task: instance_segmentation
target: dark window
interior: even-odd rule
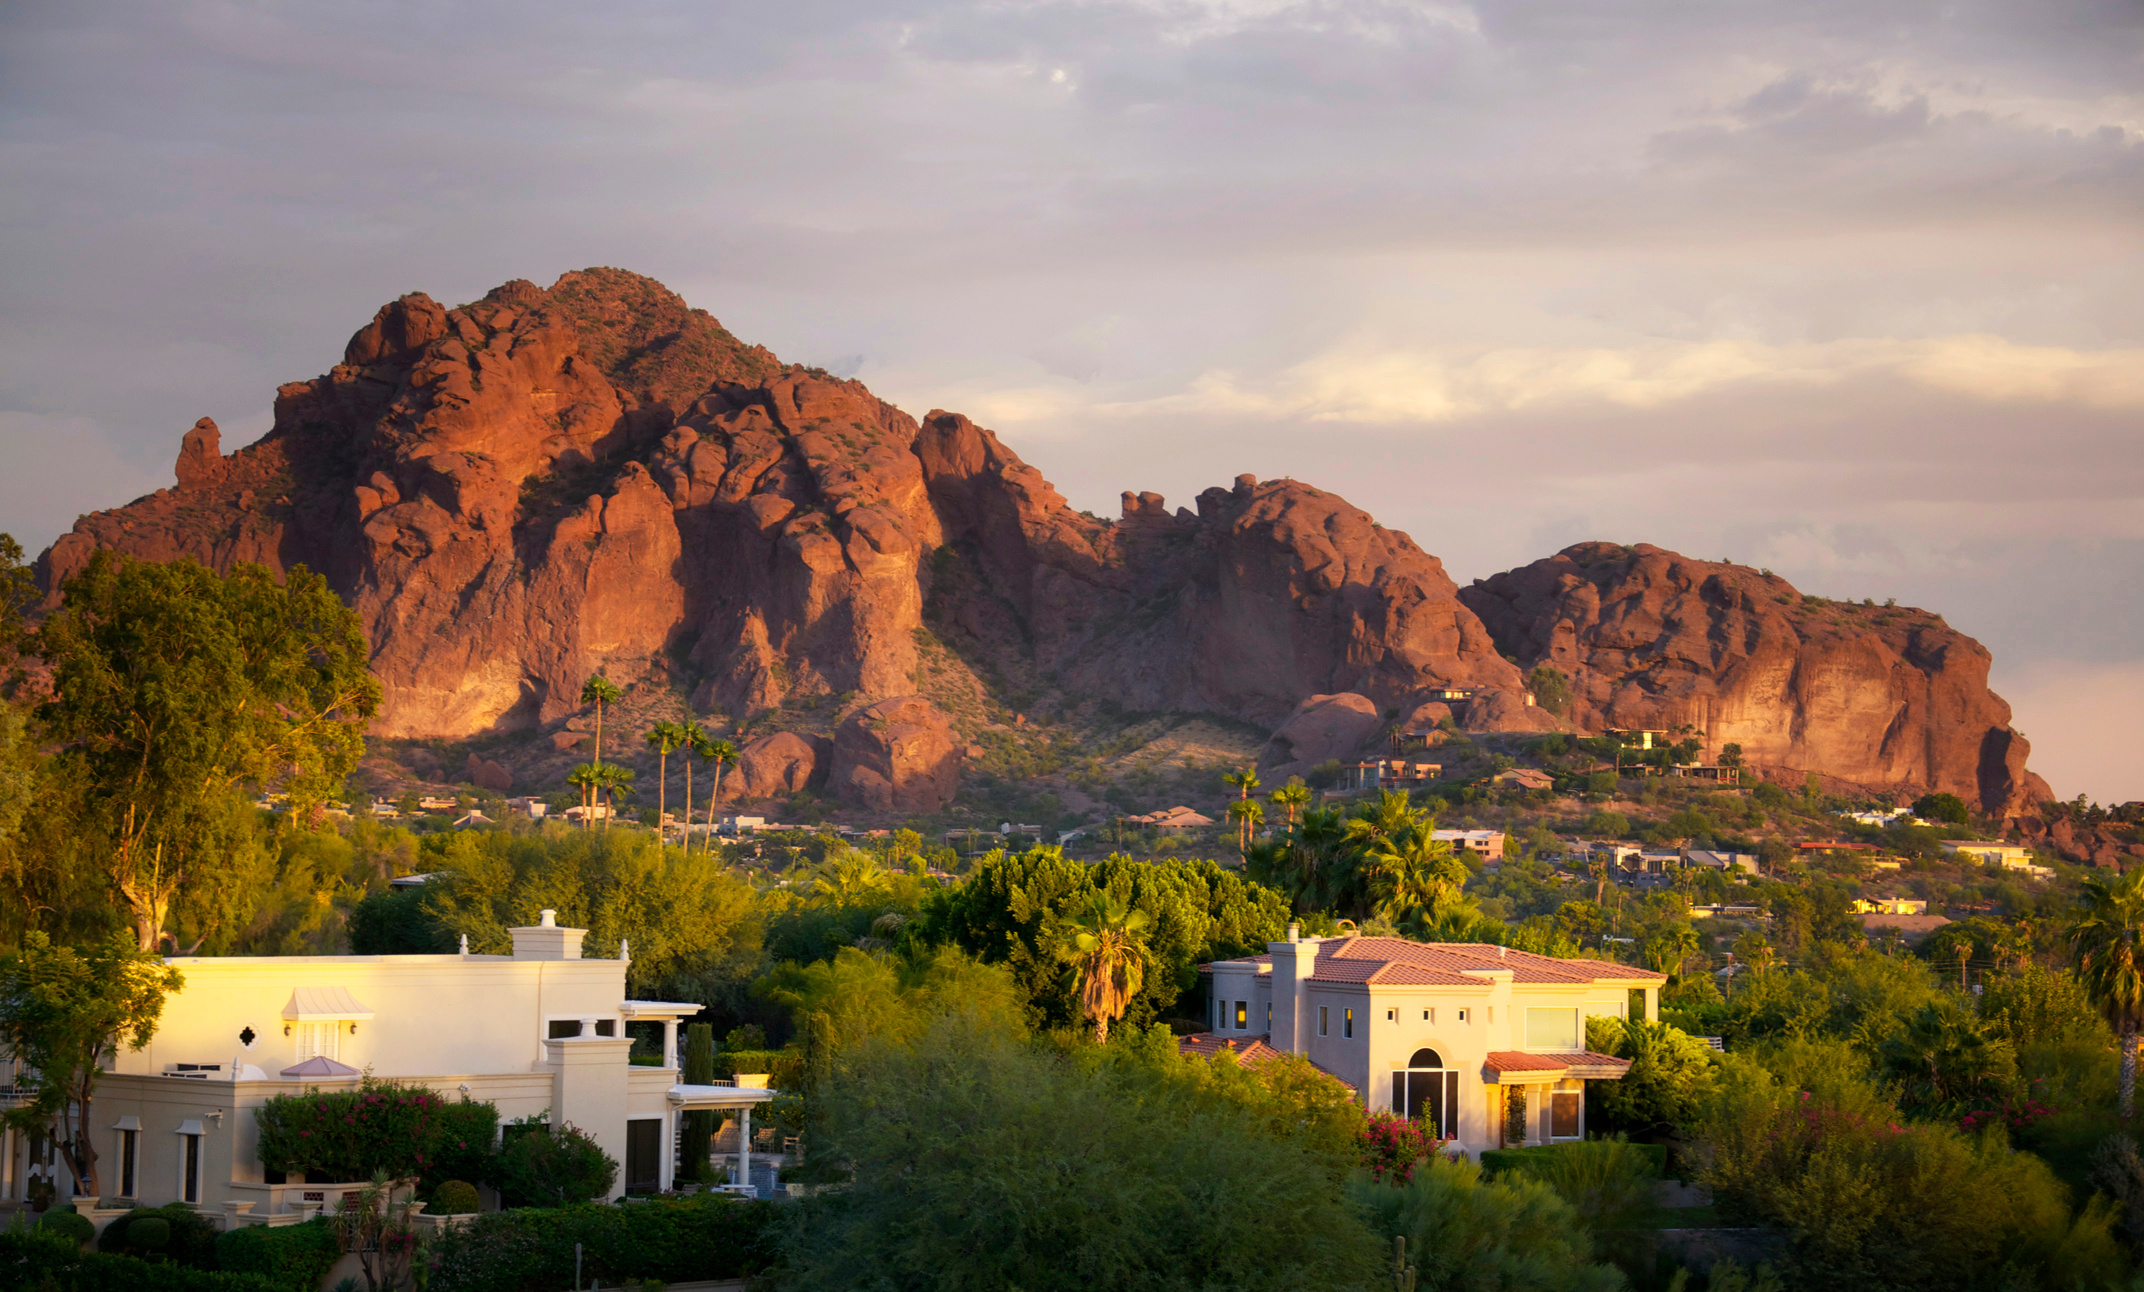
[[[1320,1006],[1319,1013],[1318,1035],[1323,1036],[1329,1035],[1328,1007]]]
[[[250,1048],[257,1038],[257,1033],[249,1026],[241,1031],[238,1038],[243,1046]]]
[[[662,1121],[658,1119],[636,1119],[628,1122],[625,1173],[625,1188],[628,1193],[651,1193],[660,1190],[659,1167]]]
[[[1343,1037],[1351,1039],[1354,1035],[1354,1010],[1350,1007],[1343,1010]]]
[[[595,1035],[602,1037],[616,1037],[616,1021],[612,1019],[601,1019],[595,1021]]]
[[[1580,1101],[1582,1096],[1576,1092],[1554,1092],[1551,1097],[1551,1136],[1557,1138],[1576,1138],[1580,1133]]]
[[[1446,1140],[1458,1138],[1454,1122],[1458,1110],[1458,1073],[1454,1071],[1429,1071],[1414,1070],[1393,1072],[1393,1111],[1424,1124],[1433,1136]]]
[[[551,1020],[548,1025],[548,1039],[563,1039],[576,1038],[581,1035],[582,1022],[577,1019]]]
[[[1407,1066],[1412,1069],[1440,1069],[1444,1067],[1439,1054],[1433,1049],[1425,1047],[1417,1050],[1411,1057]]]
[[[138,1158],[138,1131],[123,1129],[120,1133],[120,1196],[128,1198],[138,1198],[136,1179]]]
[[[1265,1005],[1265,1024],[1266,1030],[1269,1034],[1272,1029],[1272,1005],[1270,1001]]]
[[[183,1201],[190,1203],[200,1202],[201,1148],[202,1135],[190,1134],[181,1137],[185,1141],[184,1156]]]

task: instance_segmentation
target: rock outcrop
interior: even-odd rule
[[[842,801],[877,812],[935,812],[950,802],[957,788],[960,755],[951,737],[950,724],[926,699],[910,696],[883,701],[855,712],[839,726],[833,739],[830,789]]]
[[[1749,568],[1690,559],[1656,547],[1587,543],[1469,586],[1460,593],[1507,653],[1529,669],[1545,664],[1569,678],[1572,695],[1565,717],[1579,729],[1697,727],[1711,755],[1736,742],[1753,766],[1797,775],[1810,770],[1864,786],[1947,790],[1995,814],[2017,814],[2053,797],[2044,782],[2026,770],[2027,743],[2009,727],[2009,707],[1986,687],[1991,657],[1983,647],[1924,610],[1833,602],[1802,595],[1784,580]]]
[[[779,732],[755,739],[741,749],[736,774],[722,785],[722,799],[747,801],[784,796],[820,786],[825,782],[831,755],[831,741],[788,732]]]
[[[1316,765],[1330,760],[1358,758],[1383,725],[1376,705],[1361,695],[1346,693],[1335,695],[1314,695],[1305,699],[1269,740],[1258,756],[1258,767],[1263,777],[1281,784],[1290,776],[1306,776]]]
[[[622,685],[685,690],[696,708],[745,715],[795,703],[837,713],[918,692],[928,651],[971,693],[1021,684],[1129,712],[1201,712],[1277,728],[1311,696],[1358,696],[1371,712],[1416,712],[1453,686],[1474,692],[1460,719],[1474,729],[1537,730],[1553,721],[1527,705],[1519,661],[1567,663],[1579,680],[1579,725],[1692,712],[1782,767],[1829,758],[1882,783],[1942,785],[1985,802],[2024,802],[2023,746],[1985,686],[1986,652],[1946,629],[1844,623],[1806,637],[1785,609],[1723,610],[1698,586],[1638,559],[1628,588],[1566,554],[1460,593],[1435,557],[1338,497],[1302,483],[1241,477],[1172,512],[1159,494],[1127,492],[1114,522],[1078,512],[990,431],[942,410],[917,421],[864,389],[751,347],[650,279],[594,268],[541,287],[519,280],[454,309],[416,293],[382,307],[327,374],[277,391],[274,426],[261,441],[225,456],[208,418],[184,435],[175,487],[81,520],[39,559],[49,594],[100,547],[148,558],[315,568],[362,614],[385,697],[375,735],[430,739],[530,730],[568,749],[582,680],[600,669]],[[940,802],[957,758],[899,755],[865,740],[853,720],[831,748],[766,745],[737,772],[742,796],[780,795],[823,783],[855,802]],[[1611,644],[1643,631],[1647,613],[1659,620],[1645,648]],[[1868,689],[1896,661],[1885,700]],[[977,735],[969,718],[947,752]]]

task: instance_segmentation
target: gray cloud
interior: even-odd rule
[[[886,397],[975,413],[1096,511],[1127,487],[1188,494],[1244,470],[1312,479],[1351,496],[1473,578],[1581,537],[1638,538],[1771,565],[1818,591],[1928,603],[1991,643],[2035,741],[2094,752],[2052,765],[2101,797],[2144,797],[2144,756],[2105,747],[2086,714],[2144,723],[2144,653],[2130,589],[2144,572],[2144,413],[2133,372],[2144,349],[2144,94],[2135,78],[2144,14],[2131,0],[1824,2],[1794,6],[1241,0],[691,3],[23,3],[0,13],[1,443],[18,469],[0,485],[0,525],[41,546],[85,507],[120,502],[168,480],[179,431],[206,412],[239,438],[264,430],[274,385],[321,371],[378,303],[411,288],[468,300],[502,280],[612,263],[655,275],[786,357],[860,371]]]

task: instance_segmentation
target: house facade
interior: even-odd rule
[[[140,1051],[122,1051],[99,1082],[93,1106],[102,1193],[150,1206],[181,1201],[227,1212],[236,1223],[294,1221],[307,1203],[332,1207],[336,1200],[267,1172],[258,1156],[258,1108],[277,1095],[355,1087],[365,1074],[496,1105],[502,1122],[543,1116],[587,1131],[622,1167],[615,1192],[662,1190],[673,1183],[680,1112],[704,1107],[733,1113],[747,1129],[752,1109],[772,1099],[773,1091],[736,1085],[681,1085],[677,1022],[699,1012],[698,1004],[633,1000],[625,992],[627,960],[582,958],[584,930],[560,927],[546,910],[539,925],[512,929],[513,954],[172,958],[185,984],[167,999],[155,1036]],[[52,1178],[63,1203],[74,1192],[36,1136],[10,1131],[0,1149],[7,1198],[22,1200],[34,1173]],[[660,1023],[661,1055],[653,1066],[631,1064],[628,1022]]]
[[[1585,1049],[1585,1020],[1595,1016],[1656,1018],[1663,974],[1604,961],[1559,959],[1485,944],[1428,944],[1383,937],[1302,938],[1291,925],[1290,936],[1259,956],[1215,962],[1203,969],[1210,975],[1211,1043],[1258,1043],[1301,1056],[1356,1090],[1367,1107],[1434,1123],[1436,1135],[1465,1152],[1518,1145],[1506,1133],[1506,1114],[1517,1091],[1525,1098],[1527,1145],[1583,1138],[1585,1131],[1583,1090],[1587,1081],[1621,1079],[1628,1063]]]

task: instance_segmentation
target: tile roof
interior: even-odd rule
[[[1581,984],[1604,981],[1665,982],[1667,975],[1643,968],[1601,960],[1555,958],[1491,944],[1425,943],[1395,937],[1345,936],[1319,941],[1311,982],[1443,986],[1483,986],[1487,980],[1466,974],[1466,970],[1509,970],[1515,983],[1558,983]],[[1267,971],[1273,962],[1270,953],[1234,959],[1225,963],[1252,963]],[[1211,963],[1198,968],[1210,971]]]
[[[1488,1053],[1484,1067],[1495,1072],[1561,1071],[1573,1068],[1608,1068],[1628,1069],[1629,1061],[1592,1052],[1541,1054],[1520,1051],[1501,1051]]]
[[[1285,1054],[1268,1043],[1268,1034],[1245,1037],[1224,1038],[1211,1033],[1200,1033],[1179,1037],[1179,1054],[1183,1057],[1229,1057],[1240,1066],[1257,1068]],[[1355,1093],[1353,1085],[1312,1062],[1312,1068]]]

